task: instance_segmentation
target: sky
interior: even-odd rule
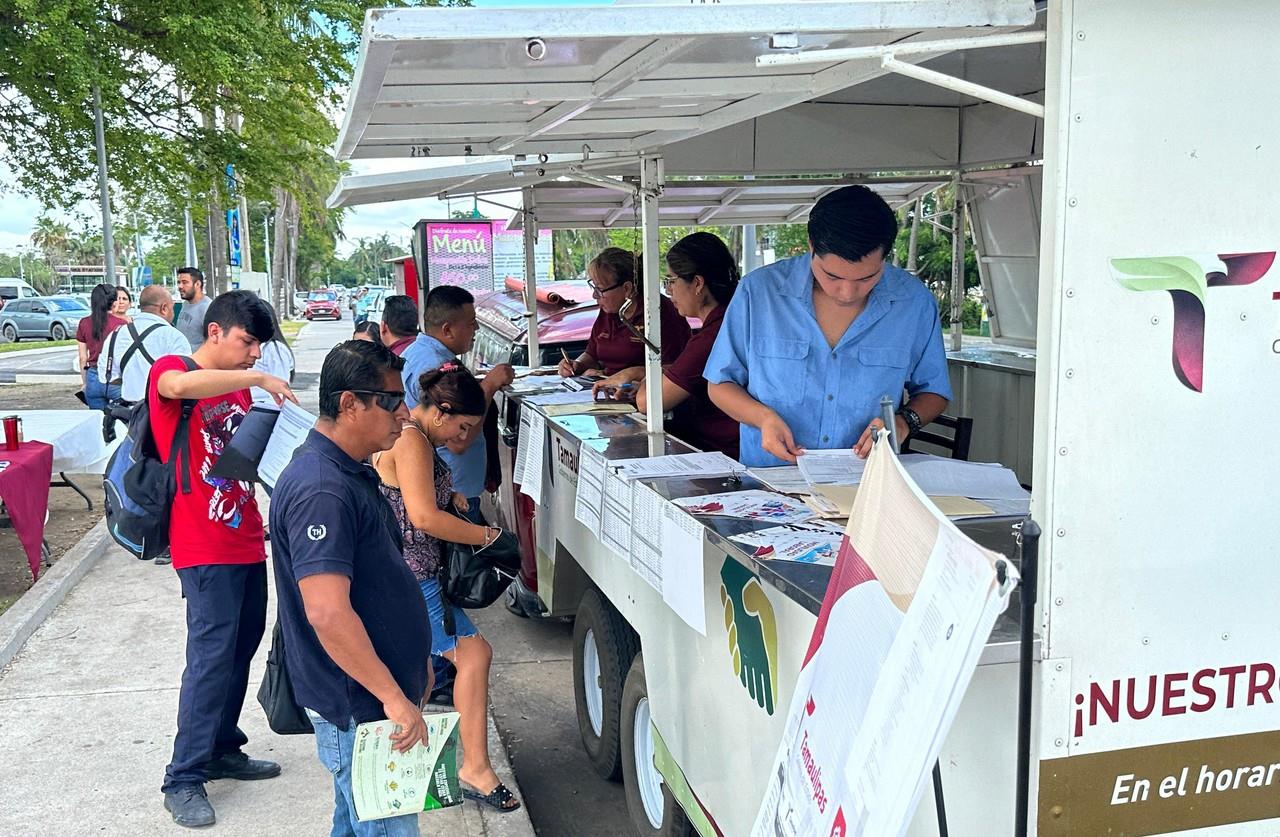
[[[356,240],[386,234],[394,241],[406,247],[412,224],[421,219],[448,217],[449,207],[442,201],[423,199],[367,205],[349,210],[342,225],[347,240],[338,242],[338,255],[345,256],[354,249]],[[12,191],[14,180],[10,169],[0,162],[0,253],[17,253],[20,247],[29,252],[33,249],[29,237],[36,218],[42,211],[41,203]],[[420,167],[456,164],[461,160],[440,159],[426,161],[394,160],[352,161],[353,174],[380,173]],[[473,0],[473,6],[486,8],[557,6],[610,5],[599,0]],[[86,202],[77,207],[74,214],[55,212],[50,214],[77,227],[82,225],[77,215],[87,218],[96,229],[100,224],[97,202]],[[510,216],[508,211],[482,204],[481,212],[490,217],[503,218]],[[503,203],[512,204],[519,201],[518,194],[493,197]],[[471,210],[471,202],[453,202],[453,209]]]

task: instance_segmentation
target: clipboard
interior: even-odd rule
[[[280,410],[260,405],[254,405],[235,431],[227,447],[209,472],[212,477],[249,482],[259,481],[258,465],[280,415]]]

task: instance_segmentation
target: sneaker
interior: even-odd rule
[[[181,826],[189,828],[201,828],[211,826],[215,823],[215,813],[207,798],[203,785],[194,784],[176,786],[164,794],[164,806],[171,814],[174,822]]]
[[[281,774],[281,765],[270,761],[251,759],[244,752],[219,756],[205,765],[205,775],[208,780],[225,779],[245,780],[247,781],[273,778]]]
[[[168,565],[172,563],[171,555],[169,551],[167,550],[159,555],[154,560],[155,565]]]

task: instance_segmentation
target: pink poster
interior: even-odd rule
[[[493,238],[491,221],[486,220],[474,222],[459,221],[431,222],[426,225],[426,257],[429,289],[441,285],[458,285],[476,293],[490,291],[494,288],[493,269]]]

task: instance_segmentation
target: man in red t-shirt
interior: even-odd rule
[[[191,356],[198,368],[189,371],[183,357],[170,354],[152,366],[148,387],[151,430],[158,449],[167,462],[185,399],[197,401],[187,424],[188,453],[177,457],[179,489],[171,509],[170,551],[187,609],[186,666],[181,683],[174,751],[164,782],[165,806],[179,825],[197,827],[212,825],[216,817],[203,788],[206,779],[266,779],[280,774],[279,764],[247,758],[241,749],[248,739],[237,725],[247,689],[249,666],[265,630],[267,591],[263,524],[251,483],[224,479],[210,473],[252,404],[248,389],[257,385],[280,400],[296,400],[285,381],[251,368],[260,356],[259,343],[270,339],[274,332],[271,308],[250,291],[231,291],[214,299],[204,318],[205,340]],[[184,474],[190,491],[183,489]]]

